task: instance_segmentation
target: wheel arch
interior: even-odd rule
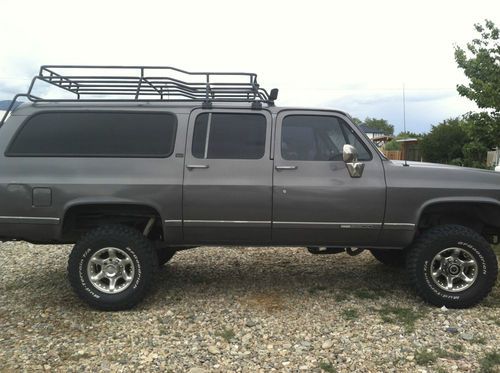
[[[457,224],[466,226],[475,230],[479,233],[486,237],[490,237],[494,235],[500,235],[500,201],[492,198],[476,197],[445,197],[428,200],[418,210],[415,229],[415,235],[421,230],[438,225],[451,224]]]
[[[72,201],[66,204],[61,218],[59,236],[62,241],[72,240],[69,241],[75,241],[76,237],[82,235],[71,233],[76,227],[78,231],[78,219],[85,215],[88,222],[95,218],[95,222],[106,220],[108,218],[114,218],[110,220],[119,220],[120,217],[131,219],[135,218],[146,221],[153,216],[155,219],[155,227],[160,230],[162,238],[166,234],[160,207],[150,203],[117,198],[85,198]],[[116,221],[111,221],[111,223],[116,223]]]

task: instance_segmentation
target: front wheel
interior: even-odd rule
[[[445,306],[449,308],[467,308],[475,305],[485,298],[490,292],[496,280],[498,272],[497,258],[488,242],[476,232],[469,228],[457,225],[445,225],[432,228],[422,234],[416,241],[407,256],[407,266],[411,282],[415,287],[418,294],[429,303],[438,306]]]
[[[120,310],[132,308],[143,299],[152,284],[154,275],[157,268],[157,257],[155,249],[147,239],[139,232],[126,226],[118,225],[107,225],[88,232],[74,247],[70,255],[68,263],[68,273],[70,282],[77,295],[92,307],[103,310]]]

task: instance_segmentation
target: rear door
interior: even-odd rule
[[[353,246],[374,244],[377,240],[383,221],[385,202],[385,178],[381,159],[360,135],[359,130],[348,124],[348,120],[345,116],[325,111],[283,111],[278,113],[274,157],[275,161],[273,199],[273,243],[279,244],[328,245]],[[364,174],[359,179],[351,177],[342,159],[342,148],[345,143],[355,146],[359,153],[359,160],[365,164]]]
[[[271,239],[272,178],[273,163],[270,158],[271,116],[267,111],[218,109],[208,110],[197,109],[190,115],[186,150],[183,195],[183,223],[184,239],[185,243],[268,244]]]

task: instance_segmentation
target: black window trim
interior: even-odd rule
[[[286,118],[290,116],[304,116],[311,117],[309,116],[335,118],[343,120],[350,129],[353,135],[365,149],[371,158],[364,160],[360,162],[369,162],[373,160],[373,154],[369,148],[356,132],[351,128],[349,122],[345,120],[345,119],[338,115],[318,114],[312,112],[310,113],[303,113],[305,112],[295,113],[291,112],[285,114],[281,119],[279,124],[280,128],[280,139],[279,143],[280,149],[280,156],[282,160],[289,161],[314,162],[342,162],[344,161],[322,160],[291,160],[284,158],[283,153],[282,145],[283,139],[283,124]],[[343,127],[342,122],[340,127],[344,137],[345,142],[347,140],[346,137],[347,135]]]
[[[266,155],[266,147],[264,144],[264,152],[260,158],[207,158],[208,148],[208,143],[213,114],[222,114],[245,115],[255,115],[262,116],[264,119],[266,124],[265,139],[265,145],[268,140],[268,133],[271,118],[268,118],[264,113],[260,112],[251,111],[251,110],[240,111],[226,110],[228,111],[214,110],[205,110],[200,112],[195,115],[193,122],[193,128],[190,138],[191,136],[190,156],[196,159],[205,160],[221,160],[244,161],[253,161],[262,160]],[[202,114],[208,114],[207,132],[205,141],[204,154],[204,158],[200,158],[196,157],[193,153],[193,141],[196,121]]]
[[[169,158],[174,153],[178,127],[178,117],[174,112],[166,111],[125,110],[97,110],[94,109],[90,110],[46,110],[40,111],[26,117],[22,123],[17,129],[8,144],[4,153],[4,157],[35,158]],[[123,114],[165,114],[174,118],[174,126],[170,153],[160,154],[143,154],[139,155],[123,154],[67,154],[49,153],[45,154],[33,153],[12,153],[11,150],[12,145],[16,140],[19,135],[30,120],[35,117],[42,114],[50,114],[52,113],[58,114],[65,113],[82,113],[89,114],[100,113]]]

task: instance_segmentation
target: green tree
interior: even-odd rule
[[[363,123],[362,120],[356,117],[352,117],[352,120],[354,124],[359,125]]]
[[[387,120],[374,118],[366,117],[364,121],[364,124],[371,128],[374,128],[383,131],[385,135],[393,135],[394,133],[394,126],[390,124]]]
[[[405,131],[407,132],[402,131],[396,136],[398,139],[411,138],[415,138],[419,139],[422,138],[423,135],[422,134],[418,134],[410,131]]]
[[[481,166],[485,161],[485,154],[487,150],[500,145],[500,45],[499,41],[500,31],[492,21],[485,20],[484,24],[475,24],[474,26],[479,36],[466,45],[466,48],[455,46],[455,59],[459,67],[470,80],[467,85],[460,84],[456,87],[460,95],[473,100],[482,111],[478,113],[470,113],[466,115],[467,122],[466,131],[471,140],[464,148],[464,153],[470,166]]]
[[[420,142],[420,147],[422,154],[424,160],[429,162],[465,165],[464,146],[470,141],[466,130],[467,124],[464,119],[456,118],[445,120],[436,126],[432,126],[431,132],[423,136]]]

